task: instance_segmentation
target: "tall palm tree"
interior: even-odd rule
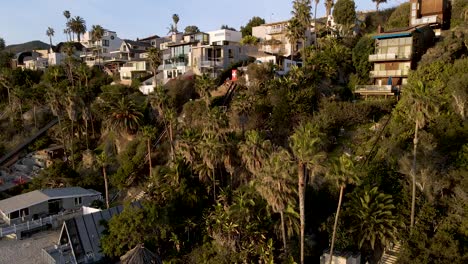
[[[294,18],[298,20],[300,27],[298,30],[301,34],[302,46],[302,53],[303,65],[305,65],[305,50],[306,42],[307,38],[306,31],[310,29],[311,23],[311,0],[294,0],[293,3],[293,9],[291,12]]]
[[[8,100],[8,104],[10,108],[12,105],[11,95],[12,85],[11,81],[12,77],[12,70],[8,68],[1,68],[0,71],[0,85],[5,88],[7,89]]]
[[[66,26],[66,30],[65,28],[64,33],[69,37],[67,38],[71,41],[72,40],[71,35],[70,23],[69,24],[71,15],[70,11],[66,10],[63,13],[64,17],[67,19]]]
[[[246,139],[239,144],[239,153],[242,158],[242,160],[248,170],[254,175],[258,175],[262,168],[263,164],[272,150],[272,146],[270,141],[263,139],[258,131],[252,130],[246,132],[245,135]]]
[[[50,44],[50,52],[52,52],[52,37],[53,37],[55,32],[53,28],[49,27],[48,28],[46,32],[46,34],[49,38]]]
[[[59,126],[61,141],[63,142],[61,142],[64,147],[65,153],[66,151],[65,144],[65,138],[63,132],[62,118],[63,112],[64,107],[62,98],[65,96],[63,92],[60,88],[54,85],[52,85],[46,89],[46,99],[51,111],[53,115],[57,117]]]
[[[298,169],[298,192],[299,198],[300,220],[300,230],[301,264],[304,264],[304,255],[305,209],[305,185],[307,176],[309,176],[311,182],[313,182],[317,173],[323,169],[320,165],[325,157],[325,155],[322,151],[323,145],[323,134],[315,127],[310,123],[304,123],[298,126],[294,133],[290,138],[290,146],[292,150],[294,158],[297,163]]]
[[[211,96],[210,91],[214,89],[215,85],[215,80],[206,74],[201,75],[203,76],[197,76],[195,80],[195,87],[197,92],[200,96],[205,102],[207,108],[209,107],[210,103],[210,98]]]
[[[78,112],[78,106],[77,102],[79,101],[77,93],[71,89],[70,88],[67,92],[66,97],[67,103],[65,107],[66,110],[69,118],[71,121],[70,139],[71,145],[70,143],[71,157],[72,165],[73,169],[75,168],[74,147],[74,140],[75,132],[74,134],[75,127],[74,129],[74,124],[77,120]]]
[[[78,42],[82,41],[81,40],[81,34],[84,34],[86,31],[86,22],[83,18],[79,16],[76,16],[70,20],[70,28],[74,34],[75,33],[76,33]]]
[[[365,243],[369,243],[369,244],[373,250],[377,246],[382,246],[396,240],[397,228],[399,225],[394,206],[392,196],[378,191],[377,187],[370,188],[372,189],[366,188],[360,192],[356,192],[351,196],[350,200],[346,205],[346,210],[350,217],[351,232],[357,236],[359,248],[362,248]]]
[[[148,59],[153,75],[153,87],[156,87],[157,83],[156,77],[159,66],[162,64],[162,54],[159,48],[151,47],[148,51]]]
[[[325,3],[324,4],[326,8],[326,16],[327,20],[328,18],[331,14],[331,9],[333,8],[334,4],[334,0],[325,0]]]
[[[327,175],[340,189],[339,199],[337,209],[335,216],[335,220],[334,224],[330,250],[330,259],[329,263],[331,264],[332,262],[334,246],[336,233],[337,225],[341,207],[343,195],[345,187],[349,184],[356,184],[359,180],[354,167],[354,163],[352,159],[347,155],[345,154],[340,157],[338,161],[334,163],[331,172]]]
[[[97,51],[97,56],[99,61],[99,65],[101,65],[101,61],[100,54],[102,48],[102,44],[99,42],[101,41],[104,34],[104,29],[102,26],[98,25],[94,25],[92,26],[91,35],[91,40],[95,43]]]
[[[151,177],[152,173],[152,169],[151,150],[151,145],[152,139],[153,141],[156,136],[156,128],[152,126],[145,126],[142,131],[143,133],[143,135],[147,142],[148,159],[149,167],[149,177]]]
[[[172,18],[174,25],[174,32],[172,33],[178,33],[178,27],[177,29],[178,23],[180,19],[178,14],[174,14],[173,13]]]
[[[316,20],[317,14],[317,8],[319,1],[320,0],[315,0],[314,18],[314,29],[315,41],[315,45],[317,49],[318,47],[317,30],[317,18]]]
[[[293,59],[293,57],[297,43],[301,38],[302,36],[302,32],[301,26],[297,18],[294,17],[289,20],[289,22],[287,26],[287,31],[286,36],[291,44],[291,62]]]
[[[372,0],[376,5],[376,11],[378,14],[379,10],[379,6],[381,3],[385,3],[388,1],[386,0]]]
[[[265,160],[265,163],[261,170],[255,175],[254,185],[255,189],[269,205],[275,213],[279,213],[281,220],[281,231],[283,243],[283,249],[287,255],[287,239],[284,215],[287,208],[288,204],[294,204],[294,201],[296,193],[294,186],[294,180],[291,176],[295,172],[291,156],[287,150],[280,149],[270,154],[268,159]]]
[[[412,184],[412,200],[411,205],[410,228],[413,229],[414,225],[415,211],[416,189],[416,182],[417,160],[417,151],[419,140],[419,129],[423,128],[427,120],[431,118],[437,111],[437,102],[431,98],[434,98],[428,94],[428,90],[424,84],[420,81],[416,83],[410,83],[406,93],[408,97],[409,103],[412,106],[410,110],[410,116],[413,117],[415,123],[415,127],[413,139],[413,163],[411,172]]]
[[[144,113],[140,111],[132,100],[126,97],[122,97],[121,99],[116,102],[112,102],[110,105],[110,110],[108,114],[108,118],[107,122],[109,123],[110,127],[117,129],[119,132],[123,132],[131,134],[135,133],[137,131]]]
[[[101,167],[105,185],[105,194],[106,208],[109,209],[109,198],[108,183],[107,170],[107,166],[108,166],[110,161],[109,157],[105,151],[102,152],[102,153],[97,156],[96,160],[99,166]]]

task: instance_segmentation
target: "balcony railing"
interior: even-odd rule
[[[286,29],[285,27],[280,27],[282,28],[268,28],[266,31],[267,34],[278,34],[283,32],[287,30]]]
[[[407,76],[409,72],[409,70],[408,69],[405,69],[401,70],[386,70],[374,71],[370,71],[370,77],[390,77]]]
[[[402,54],[388,53],[386,54],[373,54],[369,55],[369,60],[370,62],[375,61],[385,61],[396,60],[405,59],[409,59],[411,58],[411,54]]]
[[[223,63],[220,61],[206,60],[205,61],[201,61],[200,63],[200,67],[214,67],[212,66],[221,67],[223,66]]]
[[[278,54],[284,54],[286,53],[286,49],[283,47],[274,47],[270,45],[264,45],[261,49],[261,51],[269,53]]]
[[[437,23],[441,23],[441,21],[437,15],[433,15],[431,16],[425,16],[417,19],[413,19],[412,22],[413,25],[428,24]]]
[[[180,62],[176,63],[168,64],[163,65],[163,69],[165,70],[172,69],[174,68],[187,66],[187,63],[185,62]]]
[[[392,86],[390,85],[356,85],[355,93],[356,92],[358,93],[363,92],[392,92]]]

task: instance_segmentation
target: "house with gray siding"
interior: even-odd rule
[[[94,190],[81,188],[82,187],[70,187],[68,188],[61,188],[37,190],[19,195],[6,199],[0,201],[0,217],[5,222],[10,225],[22,223],[27,221],[34,220],[48,216],[55,215],[61,212],[77,210],[84,206],[88,206],[95,200],[101,200],[102,198],[101,193]]]

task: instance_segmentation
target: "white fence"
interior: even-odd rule
[[[82,214],[82,209],[73,211],[63,212],[59,214],[50,216],[36,220],[28,221],[24,223],[11,225],[6,227],[0,228],[0,238],[10,235],[14,234],[18,234],[20,232],[30,230],[35,228],[42,227],[48,224],[52,224],[56,221],[63,221],[74,217],[78,215]]]

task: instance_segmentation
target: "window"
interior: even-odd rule
[[[102,39],[103,46],[104,46],[108,47],[109,45],[109,40],[104,39],[103,41]]]
[[[83,204],[82,203],[82,197],[75,197],[75,206]]]
[[[19,218],[19,211],[15,211],[11,213],[10,212],[9,217],[10,219],[14,219]]]
[[[233,50],[232,49],[228,49],[228,54],[229,58],[233,58],[234,57],[233,52]]]
[[[20,212],[20,216],[23,217],[28,216],[29,214],[29,208],[23,208],[25,209],[21,209]]]

